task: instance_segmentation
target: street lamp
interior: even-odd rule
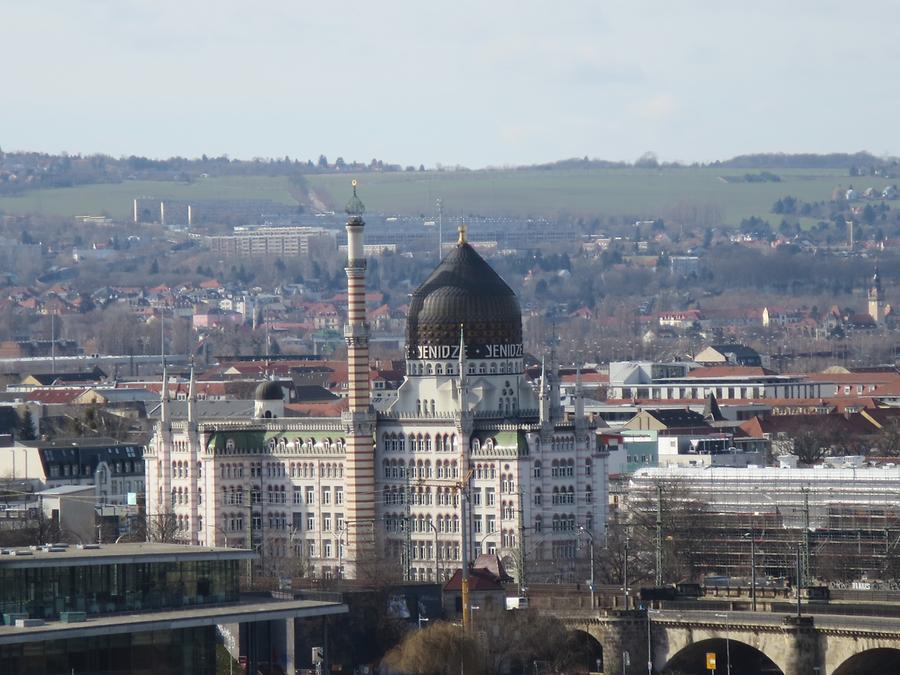
[[[745,537],[749,537],[751,550],[751,603],[752,611],[757,611],[756,578],[755,547],[755,533],[751,528],[751,531],[742,535]]]
[[[434,533],[434,562],[435,566],[434,573],[436,582],[440,582],[440,572],[438,552],[438,530],[430,517],[424,521]]]
[[[594,538],[593,534],[582,526],[579,526],[578,530],[589,537],[590,545],[590,586],[591,608],[592,610],[594,607],[595,582],[594,559]]]
[[[716,613],[715,616],[724,618],[726,625],[726,675],[731,675],[730,648],[730,624],[728,620],[728,612],[723,613]]]
[[[493,530],[486,533],[480,539],[478,543],[478,548],[479,552],[482,551],[482,547],[485,541],[490,537],[494,535],[498,534],[497,530]]]

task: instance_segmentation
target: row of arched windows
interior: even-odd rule
[[[220,474],[222,478],[243,478],[243,464],[241,463],[234,464],[230,463],[225,463],[220,466]]]
[[[316,473],[316,464],[311,462],[303,462],[293,463],[290,463],[290,476],[293,478],[308,478],[315,477]],[[335,462],[322,462],[318,464],[319,476],[323,478],[343,478],[343,464]]]
[[[552,504],[556,505],[561,504],[575,504],[575,491],[574,486],[563,487],[553,487],[552,500]]]
[[[453,362],[439,363],[411,361],[408,367],[410,375],[453,375],[457,373],[457,368]],[[467,369],[468,374],[501,374],[518,372],[516,368],[516,362],[510,361],[491,361],[489,362],[469,362]]]
[[[311,438],[304,439],[298,438],[292,440],[282,437],[282,438],[270,438],[267,445],[270,450],[277,450],[282,452],[303,450],[308,451],[330,451],[341,452],[344,448],[344,440],[340,438],[336,439],[329,437],[318,440]]]
[[[551,451],[575,451],[575,441],[574,437],[553,436],[551,443]]]
[[[286,491],[284,485],[266,485],[267,493],[267,502],[270,504],[286,504]]]
[[[575,473],[575,461],[571,458],[567,460],[553,460],[551,464],[551,477],[574,477]]]
[[[231,505],[239,504],[240,505],[244,503],[244,494],[242,486],[223,486],[223,503]]]
[[[183,505],[188,503],[190,493],[188,488],[176,487],[178,488],[172,488],[171,495],[171,503],[173,506],[178,505]]]
[[[554,532],[565,531],[574,531],[576,528],[575,514],[567,514],[565,515],[554,515],[552,518],[552,529]]]
[[[172,478],[185,478],[189,477],[189,471],[190,463],[187,461],[174,461],[172,464]],[[197,467],[198,477],[202,478],[202,462],[197,462]]]
[[[409,443],[409,450],[413,452],[429,452],[433,449],[439,452],[455,452],[457,448],[456,434],[437,434],[433,437],[429,434],[409,434],[408,437],[402,433],[383,433],[382,438],[382,447],[385,452],[406,452],[408,439]]]
[[[492,464],[488,464],[476,463],[474,467],[474,478],[479,479],[492,479],[496,478],[496,467]]]
[[[275,478],[281,477],[302,478],[314,478],[317,474],[317,462],[292,462],[288,463],[276,462],[265,462],[266,477]],[[343,478],[343,464],[338,462],[320,462],[318,466],[318,475],[323,478]],[[226,463],[219,466],[220,477],[227,479],[239,479],[244,477],[244,465],[240,463]],[[173,476],[178,477],[187,477],[187,462],[174,462],[173,467]],[[262,465],[258,463],[251,463],[250,477],[262,477]],[[183,467],[175,465],[184,465]]]
[[[401,487],[389,487],[383,490],[383,503],[386,505],[401,505],[405,503],[405,490]]]
[[[268,526],[270,529],[281,530],[287,529],[288,518],[284,512],[277,512],[273,513],[268,513]]]
[[[569,459],[567,460],[553,460],[551,464],[551,477],[574,477],[575,459]],[[533,478],[542,478],[542,462],[539,460],[534,462],[533,469]],[[593,472],[593,464],[591,458],[586,458],[584,466],[585,470],[585,475],[590,476]]]
[[[455,533],[459,532],[460,524],[459,516],[454,515],[438,515],[436,519],[436,526],[439,533]]]
[[[430,460],[414,462],[410,461],[408,467],[404,459],[389,459],[385,458],[382,462],[383,477],[387,479],[392,478],[406,478],[408,473],[411,478],[459,478],[459,468],[456,460],[436,460],[433,473]]]
[[[344,452],[345,442],[343,438],[334,438],[329,437],[319,440],[311,437],[306,439],[298,438],[292,440],[283,437],[279,438],[270,438],[265,445],[270,452],[298,452],[302,451],[309,452]],[[260,449],[254,448],[239,448],[233,438],[227,438],[225,443],[224,454],[258,453]]]

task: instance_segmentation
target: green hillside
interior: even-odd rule
[[[829,200],[836,185],[883,188],[889,181],[879,178],[850,178],[844,170],[773,170],[782,182],[727,182],[724,177],[741,177],[746,171],[733,169],[588,169],[584,170],[501,170],[496,171],[359,174],[361,193],[368,209],[375,212],[433,215],[435,198],[442,197],[446,214],[504,214],[552,216],[562,213],[578,215],[632,215],[638,217],[664,217],[680,206],[713,204],[718,206],[725,222],[734,225],[750,215],[765,216],[779,197],[791,195],[805,201]],[[336,208],[343,204],[349,191],[349,176],[328,174],[309,176],[309,185],[323,201]]]
[[[788,194],[805,201],[829,200],[836,185],[883,188],[890,181],[880,178],[851,178],[842,170],[810,169],[772,169],[781,182],[746,182],[725,180],[751,173],[740,169],[687,168],[658,170],[646,169],[488,170],[484,171],[368,173],[359,174],[361,195],[370,212],[433,216],[436,197],[442,197],[446,215],[509,215],[554,216],[564,213],[580,216],[623,215],[645,218],[663,217],[677,219],[679,210],[698,208],[717,208],[725,223],[735,225],[748,215],[767,216],[775,200]],[[250,177],[201,178],[190,184],[164,181],[136,181],[28,191],[16,197],[0,197],[0,212],[12,214],[34,213],[65,216],[106,214],[119,219],[130,218],[132,198],[144,196],[166,199],[266,199],[285,204],[295,204],[288,177]],[[350,174],[322,174],[305,176],[317,202],[340,211],[350,194]]]
[[[170,181],[127,181],[119,183],[97,184],[66,188],[30,190],[13,197],[0,197],[0,212],[15,214],[33,213],[63,216],[92,215],[108,215],[117,219],[129,219],[132,214],[132,200],[137,197],[148,197],[183,200],[224,199],[266,199],[285,204],[297,204],[289,191],[289,180],[285,177],[247,177],[201,178],[190,184]]]

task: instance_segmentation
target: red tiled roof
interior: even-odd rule
[[[472,569],[469,573],[469,592],[490,591],[503,591],[503,586],[492,573],[484,569]],[[444,586],[444,591],[461,591],[462,579],[462,569],[457,569],[451,578]]]
[[[285,417],[340,417],[341,413],[347,409],[349,405],[347,399],[342,399],[332,402],[293,403],[285,405]]]
[[[82,388],[48,389],[40,388],[31,391],[26,395],[25,400],[46,405],[63,404],[69,404],[86,390]]]

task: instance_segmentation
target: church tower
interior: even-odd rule
[[[872,279],[872,283],[868,291],[868,313],[876,324],[883,325],[885,318],[885,308],[883,292],[881,284],[879,272],[876,266]]]
[[[342,423],[346,436],[346,510],[344,540],[347,550],[344,560],[347,565],[346,576],[358,577],[359,561],[371,559],[374,554],[375,508],[374,437],[376,416],[370,402],[369,329],[366,319],[366,262],[363,243],[364,222],[362,215],[365,209],[357,194],[357,183],[354,179],[352,197],[346,208],[349,217],[346,225],[348,256],[346,270],[348,282],[348,316],[344,331],[347,350],[349,408],[342,415]]]

